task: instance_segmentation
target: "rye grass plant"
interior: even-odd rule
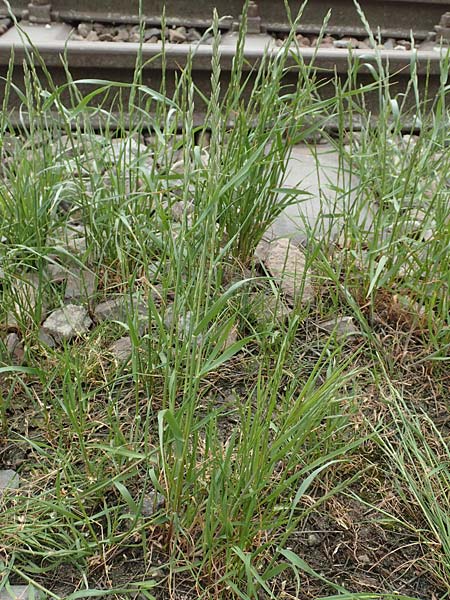
[[[350,61],[347,81],[336,80],[332,99],[322,100],[320,71],[291,54],[296,22],[284,47],[276,54],[267,52],[251,79],[246,61],[244,17],[227,91],[222,89],[218,17],[214,17],[210,98],[198,94],[193,73],[195,49],[180,73],[172,96],[168,98],[165,77],[160,91],[143,85],[144,64],[139,54],[131,83],[73,81],[66,63],[67,83],[56,87],[36,51],[27,64],[23,90],[13,85],[11,65],[0,122],[0,255],[2,332],[17,331],[23,342],[23,365],[13,365],[5,334],[0,343],[1,456],[21,472],[21,487],[0,497],[2,588],[20,581],[53,598],[117,597],[177,597],[182,591],[201,598],[260,598],[301,597],[312,580],[321,586],[317,594],[343,598],[407,598],[387,589],[357,593],[308,564],[308,523],[337,497],[358,486],[372,467],[365,448],[377,442],[395,469],[386,476],[403,503],[413,498],[427,524],[418,537],[439,546],[440,558],[427,566],[448,593],[448,561],[444,495],[447,473],[436,451],[427,450],[418,428],[396,412],[383,422],[367,424],[367,388],[375,389],[374,415],[388,406],[380,391],[394,380],[397,392],[409,383],[409,373],[422,367],[438,377],[440,364],[448,358],[449,208],[447,178],[446,56],[442,60],[443,75],[434,113],[424,113],[413,67],[408,95],[416,100],[412,110],[389,95],[389,74],[380,62],[373,69],[374,83],[360,90],[353,85],[360,63]],[[261,322],[261,308],[273,297],[284,303],[276,284],[254,261],[254,249],[283,207],[301,197],[304,190],[285,190],[283,182],[292,146],[333,120],[338,128],[331,140],[341,155],[340,169],[355,170],[353,189],[335,187],[342,214],[321,215],[330,228],[323,233],[305,223],[308,267],[313,274],[317,300],[314,305],[295,306],[284,322],[274,314]],[[67,274],[95,276],[95,290],[77,299],[92,312],[98,303],[117,295],[127,298],[127,310],[118,318],[95,323],[87,335],[53,347],[39,333],[44,314],[67,303],[67,289],[51,272],[55,265]],[[354,339],[323,331],[319,324],[337,315],[352,316],[361,333]],[[380,115],[376,126],[365,109],[365,94],[378,92]],[[114,360],[110,345],[127,335],[129,356]],[[20,121],[8,113],[6,99],[16,93],[21,99]],[[420,136],[405,138],[403,120],[412,116]],[[295,65],[299,73],[296,84],[285,87],[285,76]],[[193,118],[199,105],[206,116],[202,127]],[[430,424],[431,434],[445,447],[441,433]],[[435,481],[424,483],[421,478],[431,467]],[[352,131],[353,115],[358,115],[362,130]],[[442,384],[442,402],[448,401],[448,387]],[[416,510],[404,527],[413,530]]]

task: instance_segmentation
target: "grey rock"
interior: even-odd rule
[[[182,201],[178,201],[171,205],[171,211],[173,219],[177,222],[183,222],[183,215],[191,215],[193,211],[193,204]]]
[[[109,352],[113,355],[114,359],[119,362],[126,361],[130,356],[132,352],[132,342],[130,336],[125,336],[115,341],[109,348]]]
[[[88,41],[95,42],[99,41],[99,36],[97,32],[93,30],[86,35],[86,40]]]
[[[152,491],[143,497],[141,514],[145,517],[150,517],[156,512],[165,506],[165,497],[157,491]]]
[[[93,29],[93,24],[89,23],[80,23],[77,28],[78,34],[84,38],[86,38]]]
[[[24,347],[22,342],[19,336],[16,333],[12,332],[7,335],[5,342],[6,347],[8,352],[13,360],[13,362],[16,366],[22,364],[24,356]]]
[[[111,140],[111,145],[115,150],[116,152],[121,153],[127,154],[136,155],[142,150],[143,144],[141,140],[137,140],[133,138],[124,138],[126,139],[119,138],[115,138]]]
[[[50,348],[52,348],[56,347],[56,343],[52,336],[45,332],[41,328],[38,335],[38,339],[44,344]]]
[[[68,269],[62,265],[55,263],[49,263],[46,268],[47,276],[50,282],[55,283],[62,283],[67,279],[68,275]]]
[[[292,309],[286,305],[282,298],[277,298],[274,294],[266,292],[256,292],[250,295],[251,306],[251,310],[256,322],[263,326],[269,323],[282,323],[288,318],[292,311]]]
[[[130,36],[129,31],[125,28],[119,28],[116,33],[114,37],[114,40],[120,42],[128,42]]]
[[[7,18],[0,18],[0,35],[4,34],[9,28],[12,24],[12,23],[11,19]]]
[[[396,43],[395,49],[410,50],[411,50],[411,41],[407,40],[398,40]]]
[[[73,238],[67,241],[67,243],[63,245],[68,251],[76,255],[81,255],[85,254],[87,249],[86,239],[84,236],[79,238]]]
[[[170,29],[169,32],[169,42],[172,43],[185,43],[187,40],[187,35],[186,28],[184,27],[178,27],[175,29]]]
[[[186,340],[187,336],[190,334],[191,330],[192,313],[189,311],[183,314],[179,314],[176,324],[174,322],[174,310],[171,304],[166,310],[164,318],[164,323],[167,329],[169,330],[175,327],[177,335],[180,340]],[[197,345],[201,344],[203,340],[203,337],[200,333],[196,338]]]
[[[101,322],[105,320],[117,320],[121,321],[124,317],[124,300],[123,297],[108,300],[97,305],[94,311],[94,316],[97,322]]]
[[[131,32],[129,38],[129,42],[135,43],[139,43],[141,39],[139,32]]]
[[[61,136],[54,146],[54,152],[64,152],[65,156],[70,158],[79,155],[84,154],[88,151],[92,150],[98,152],[101,148],[107,144],[107,140],[104,136],[97,134],[96,135],[85,133],[78,134],[73,133],[71,136],[65,135]]]
[[[107,163],[115,164],[120,161],[122,165],[124,160],[127,164],[134,162],[138,154],[144,150],[143,144],[132,138],[128,138],[124,139],[120,138],[115,138],[110,141],[109,147],[106,147],[102,155],[102,162]]]
[[[97,33],[101,33],[106,30],[106,25],[103,23],[102,23],[97,22],[93,23],[93,28]]]
[[[384,49],[389,50],[391,50],[395,48],[396,43],[395,39],[391,38],[387,38],[383,43]]]
[[[263,257],[262,261],[287,298],[291,301],[304,303],[314,300],[314,290],[311,283],[310,277],[306,270],[306,261],[304,253],[293,243],[288,238],[281,238],[268,244],[266,248],[266,252],[262,251]]]
[[[34,321],[39,300],[39,287],[40,283],[39,276],[32,274],[27,275],[14,283],[12,294],[14,301],[14,308],[12,312],[8,313],[7,318],[7,327],[18,327],[20,323],[25,322]],[[45,312],[45,306],[42,305],[41,312]]]
[[[265,235],[269,239],[283,238],[288,237],[299,244],[306,244],[310,236],[326,241],[335,239],[346,226],[348,211],[361,228],[367,229],[372,221],[375,209],[361,210],[360,205],[356,200],[356,196],[352,190],[358,189],[358,180],[355,170],[350,168],[342,158],[339,151],[330,143],[314,147],[314,152],[307,144],[299,144],[294,147],[288,163],[282,187],[303,192],[298,201],[286,207],[269,228]],[[285,195],[280,195],[280,200],[286,200]]]
[[[85,229],[83,225],[78,223],[68,223],[66,227],[57,229],[49,240],[54,246],[63,248],[68,254],[80,255],[86,254],[87,246],[85,234]]]
[[[72,300],[89,299],[94,295],[96,287],[96,277],[94,273],[88,270],[76,269],[78,270],[71,269],[68,274],[64,296],[65,300]]]
[[[94,311],[94,315],[97,322],[101,322],[105,320],[111,320],[123,322],[127,322],[128,316],[132,316],[136,315],[138,321],[146,321],[148,316],[148,308],[146,303],[136,294],[134,294],[131,299],[128,295],[124,295],[108,300],[97,305]]]
[[[61,309],[54,310],[45,321],[42,326],[42,331],[52,337],[55,341],[59,343],[70,340],[86,333],[92,325],[92,321],[87,312],[83,307],[71,304],[69,304]]]
[[[328,35],[324,36],[320,44],[320,47],[334,47],[334,45],[335,39],[331,36]],[[319,40],[315,40],[317,41],[311,43],[312,46],[315,46]]]
[[[150,38],[156,38],[156,40],[160,40],[162,34],[160,29],[153,27],[145,30],[144,35],[144,41],[147,41],[146,42],[150,40]]]
[[[371,560],[369,556],[369,555],[364,553],[357,556],[357,559],[360,564],[364,565],[368,565],[373,564],[374,561]]]
[[[362,333],[356,326],[353,321],[353,317],[345,316],[330,320],[319,324],[320,328],[330,333],[335,332],[337,336],[359,335]]]
[[[83,237],[85,232],[85,228],[83,224],[75,221],[68,221],[65,227],[61,227],[54,232],[55,237],[66,240],[69,239],[73,239]]]
[[[198,30],[194,28],[188,28],[186,36],[186,40],[191,43],[194,42],[200,41],[202,36]]]
[[[98,37],[99,41],[108,42],[113,42],[114,40],[114,36],[111,32],[107,31],[104,32],[98,35]]]
[[[311,40],[307,37],[301,34],[297,34],[296,37],[296,39],[300,47],[307,47],[311,46]]]
[[[334,40],[333,44],[335,48],[345,49],[352,48],[357,48],[358,46],[358,42],[359,41],[354,38],[345,38],[338,40]]]
[[[140,336],[148,329],[148,307],[146,302],[137,294],[133,294],[132,298],[128,295],[124,295],[108,300],[97,305],[94,310],[94,314],[95,320],[99,323],[106,320],[113,321],[118,321],[127,324],[130,320],[137,326],[137,330]]]
[[[0,495],[7,490],[15,490],[19,488],[20,484],[20,479],[18,474],[14,470],[10,469],[0,470]]]

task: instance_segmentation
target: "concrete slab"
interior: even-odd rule
[[[299,195],[296,203],[285,209],[265,235],[265,239],[269,240],[279,237],[288,237],[297,243],[305,243],[308,229],[312,230],[315,237],[328,237],[335,238],[339,233],[347,217],[354,212],[356,217],[355,197],[355,189],[358,183],[358,179],[356,173],[350,173],[349,169],[333,145],[329,144],[310,146],[305,144],[296,146],[292,153],[283,187],[307,192],[307,195]],[[369,216],[366,212],[358,216],[358,222],[363,226],[371,222]]]
[[[34,44],[42,42],[66,41],[73,28],[71,26],[64,23],[54,23],[43,25],[33,24],[26,22],[20,22],[20,30],[16,27],[10,28],[6,33],[1,36],[2,43],[8,43],[8,44],[20,42],[28,36]]]

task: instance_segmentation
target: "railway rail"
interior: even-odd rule
[[[210,24],[213,6],[217,9],[220,16],[230,16],[222,22],[223,27],[231,27],[242,11],[243,0],[197,0],[193,3],[182,0],[142,0],[142,13],[140,18],[138,0],[44,0],[11,0],[11,6],[16,16],[28,18],[36,22],[44,22],[50,19],[69,22],[89,20],[108,22],[138,22],[142,16],[150,25],[159,23],[164,9],[168,25],[184,25],[204,27]],[[360,3],[373,29],[379,28],[382,34],[394,37],[408,37],[412,30],[417,38],[424,37],[437,26],[443,13],[449,8],[449,0],[361,0]],[[303,31],[316,33],[320,30],[325,16],[331,7],[332,13],[328,27],[329,33],[350,34],[365,34],[352,0],[311,0],[304,9],[301,26]],[[268,30],[281,31],[290,29],[283,0],[258,0],[258,4],[261,26]],[[289,0],[289,6],[292,14],[297,14],[302,4],[302,0]]]
[[[102,41],[72,40],[73,27],[84,21],[110,23],[135,23],[144,18],[148,25],[159,25],[164,4],[167,25],[205,28],[210,25],[213,8],[217,7],[223,30],[233,30],[242,10],[243,0],[198,0],[194,3],[188,3],[183,0],[142,0],[142,12],[139,17],[138,0],[96,0],[94,9],[90,0],[11,0],[11,8],[49,68],[56,84],[63,84],[67,77],[60,58],[65,53],[73,79],[104,79],[127,82],[131,81],[138,51],[142,51],[143,60],[148,64],[143,71],[143,83],[158,90],[161,80],[160,44],[144,44],[140,50],[140,43],[130,42],[125,44]],[[440,53],[437,48],[441,38],[450,40],[450,6],[448,0],[361,0],[361,5],[370,24],[382,36],[408,39],[412,36],[423,43],[417,55],[417,66],[419,77],[426,78],[429,98],[438,86],[440,71]],[[311,0],[305,9],[298,29],[304,34],[319,33],[330,6],[332,11],[327,27],[327,32],[336,36],[361,36],[366,34],[352,0]],[[258,0],[258,4],[251,2],[248,17],[248,43],[245,50],[249,71],[260,60],[269,40],[268,33],[282,33],[290,28],[283,1]],[[19,87],[23,87],[23,61],[26,56],[26,42],[13,27],[0,37],[0,78],[4,78],[12,53],[15,65],[14,79]],[[305,63],[314,58],[315,67],[323,74],[348,73],[348,49],[328,47],[324,48],[300,48]],[[412,55],[411,51],[380,50],[382,60],[389,63],[390,72],[395,74],[392,85],[398,92],[404,89],[408,80]],[[206,95],[209,89],[212,48],[207,45],[196,45],[193,68],[196,85]],[[182,69],[192,48],[190,44],[168,44],[166,46],[166,58],[168,94],[174,85],[176,72]],[[233,36],[229,34],[229,42],[223,45],[221,53],[222,89],[226,89],[234,54]],[[361,58],[362,65],[359,71],[360,83],[371,81],[369,63],[375,59],[375,52],[369,49],[351,49],[354,55]],[[298,0],[288,0],[293,16],[302,4]],[[295,82],[296,74],[294,68],[287,76],[287,82]],[[2,93],[2,79],[0,79],[0,97]],[[375,101],[372,110],[377,111]],[[327,85],[322,90],[327,94]]]

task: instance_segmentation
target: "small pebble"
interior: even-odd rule
[[[310,533],[307,538],[307,545],[310,547],[314,547],[319,545],[320,544],[320,540],[319,536],[314,533]]]
[[[160,509],[164,507],[165,503],[165,499],[163,495],[155,491],[152,491],[144,497],[142,504],[142,508],[141,512],[142,516],[146,517],[150,517],[156,512]]]
[[[323,323],[319,324],[320,328],[325,330],[330,333],[335,332],[339,336],[357,335],[361,333],[361,332],[354,323],[353,317],[349,316],[344,316],[337,319],[332,319]]]

